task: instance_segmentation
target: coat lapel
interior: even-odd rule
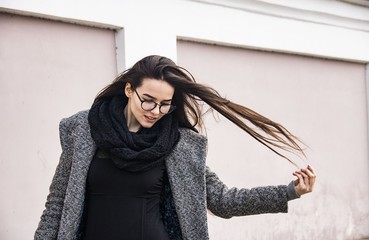
[[[60,225],[58,239],[75,239],[83,213],[85,193],[86,181],[89,168],[91,162],[96,150],[96,146],[90,134],[89,124],[79,124],[71,133],[73,141],[71,144],[71,149],[73,149],[71,170],[64,202],[63,212]]]
[[[184,239],[208,239],[207,222],[206,194],[205,177],[206,167],[205,163],[206,151],[206,139],[190,130],[181,130],[181,138],[171,154],[170,154],[166,160],[168,176],[171,188],[178,217],[181,227],[182,234]]]

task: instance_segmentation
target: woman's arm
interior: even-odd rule
[[[70,125],[66,119],[61,121],[59,126],[60,138],[62,149],[62,153],[51,184],[49,189],[49,193],[42,216],[37,229],[34,236],[35,240],[57,239],[58,230],[62,212],[63,208],[63,204],[68,183],[71,166],[71,148],[69,147],[71,143],[69,138],[70,134]]]
[[[287,212],[288,208],[288,201],[297,198],[301,195],[311,190],[314,184],[315,178],[314,174],[314,181],[309,180],[312,176],[309,176],[306,170],[294,173],[299,179],[291,182],[289,185],[258,187],[250,189],[241,189],[233,188],[229,189],[207,166],[206,173],[207,197],[207,207],[212,213],[220,217],[226,218],[230,218],[234,216],[241,216],[265,213],[270,213]],[[309,172],[313,175],[312,168]]]

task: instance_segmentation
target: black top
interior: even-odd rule
[[[160,196],[162,189],[165,166],[166,165],[162,164],[147,171],[133,173],[117,168],[107,154],[101,151],[97,151],[91,163],[87,178],[84,224],[84,240],[100,240],[104,239],[115,240],[169,240],[161,219],[159,208]]]

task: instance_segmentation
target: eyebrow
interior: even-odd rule
[[[156,98],[146,93],[143,94],[143,95],[151,98],[155,100],[156,100]],[[172,99],[168,99],[166,100],[162,100],[162,102],[172,101]]]

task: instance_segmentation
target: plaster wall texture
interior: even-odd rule
[[[2,102],[0,128],[1,135],[0,154],[0,187],[1,191],[0,206],[0,239],[31,239],[36,228],[45,203],[48,190],[53,175],[61,152],[59,141],[58,125],[61,119],[71,115],[78,111],[89,108],[97,92],[116,76],[115,46],[114,31],[97,29],[56,22],[43,21],[38,19],[0,14],[0,102]]]
[[[368,149],[365,77],[365,64],[321,59],[287,54],[273,53],[180,41],[178,41],[178,61],[195,75],[198,81],[212,86],[230,100],[245,105],[271,119],[282,124],[306,144],[307,160],[289,155],[301,168],[311,163],[318,175],[316,187],[312,194],[305,195],[300,199],[289,202],[289,214],[272,214],[234,218],[229,220],[220,219],[214,216],[209,216],[210,239],[360,239],[369,235],[369,153]],[[208,164],[229,187],[254,187],[266,185],[286,184],[293,179],[291,173],[296,170],[293,165],[268,150],[219,114],[209,114],[206,119],[207,133],[209,140]]]

